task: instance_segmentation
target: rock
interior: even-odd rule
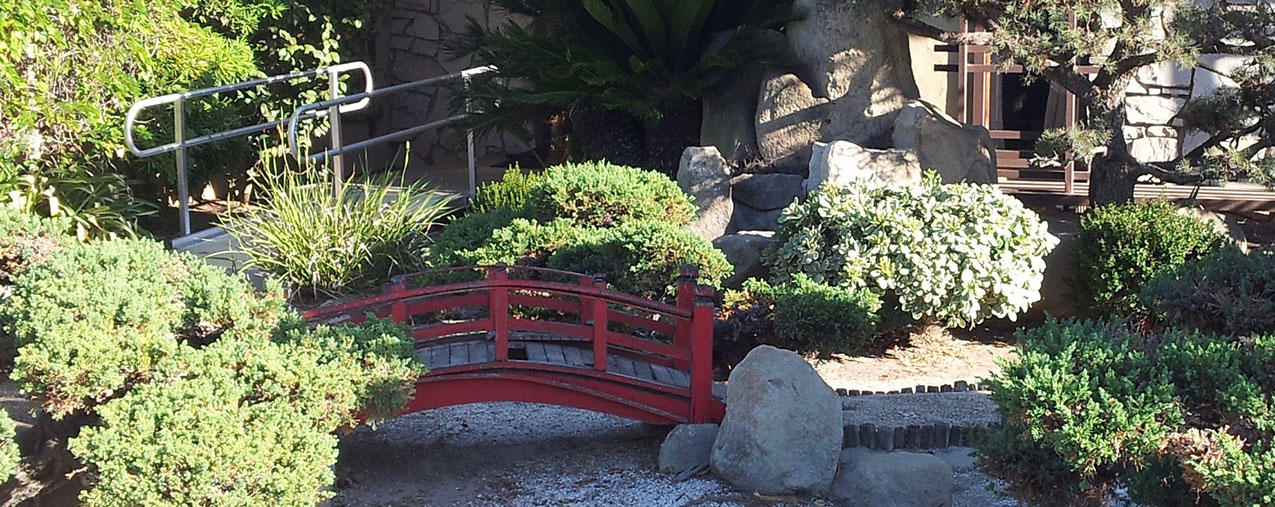
[[[1248,251],[1248,244],[1245,232],[1238,221],[1230,216],[1196,207],[1184,208],[1177,210],[1180,214],[1196,218],[1212,226],[1215,232],[1230,239],[1237,247],[1246,252]]]
[[[870,507],[935,507],[951,505],[954,483],[952,467],[939,458],[929,453],[871,451],[864,448],[851,448],[841,452],[841,468],[830,488],[831,496],[844,505]]]
[[[756,128],[756,114],[760,88],[767,71],[764,65],[754,63],[739,67],[723,79],[724,84],[706,92],[703,98],[703,112],[701,121],[700,142],[701,146],[715,146],[727,161],[735,162],[753,159],[758,155]],[[755,36],[764,40],[764,44],[771,47],[783,47],[786,43],[783,33],[766,29]],[[718,47],[735,34],[733,30],[714,35],[709,47]]]
[[[1129,145],[1129,153],[1138,160],[1145,162],[1161,162],[1175,160],[1178,156],[1179,140],[1175,137],[1146,137],[1133,140]]]
[[[936,170],[946,184],[964,181],[973,183],[996,184],[998,179],[995,163],[995,152],[990,135],[986,128],[973,125],[965,126],[943,113],[939,108],[917,99],[904,105],[895,122],[892,137],[894,148],[914,151],[923,170]]]
[[[1178,113],[1186,103],[1186,99],[1163,96],[1128,96],[1126,100],[1127,123],[1135,125],[1169,125]]]
[[[800,167],[808,162],[810,144],[816,141],[849,140],[864,146],[887,147],[895,114],[908,99],[920,97],[912,75],[908,36],[886,20],[886,0],[866,0],[867,4],[846,2],[842,0],[797,0],[794,6],[806,16],[786,27],[787,47],[796,62],[796,72],[776,71],[769,74],[763,83],[758,102],[756,130],[760,154],[768,161],[782,161]]]
[[[782,214],[783,209],[765,210],[759,210],[740,203],[735,203],[734,212],[728,230],[732,232],[737,231],[777,231],[779,227],[779,219]]]
[[[661,446],[658,461],[658,468],[661,473],[670,474],[679,473],[708,462],[713,445],[719,430],[718,424],[683,424],[677,426],[669,432]]]
[[[697,207],[696,222],[689,227],[692,232],[710,241],[724,234],[729,226],[733,214],[734,206],[731,196],[730,169],[715,147],[689,147],[685,149],[681,158],[676,179],[680,188],[692,196]]]
[[[831,143],[815,143],[810,164],[810,177],[806,180],[805,187],[807,191],[814,191],[821,183],[829,182],[839,186],[858,181],[870,181],[888,184],[915,184],[921,180],[921,166],[915,154],[911,151],[891,149],[880,150],[866,148],[848,141],[836,141]]]
[[[711,454],[710,466],[714,474],[741,490],[766,495],[775,495],[824,490],[834,478],[843,435],[841,408],[838,397],[807,362],[793,352],[762,345],[752,350],[731,372],[728,384],[728,407]]]
[[[762,260],[762,253],[768,246],[774,242],[772,231],[742,231],[738,233],[722,236],[713,241],[713,246],[724,253],[727,259],[734,267],[734,274],[722,281],[723,286],[732,288],[739,287],[742,282],[749,278],[763,278],[769,273]]]
[[[793,203],[793,201],[804,197],[806,193],[803,187],[803,178],[797,175],[787,174],[746,174],[732,179],[732,196],[738,202],[759,210],[767,210],[782,209]]]

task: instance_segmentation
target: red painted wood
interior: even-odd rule
[[[408,281],[422,275],[399,277],[387,293],[304,313],[313,322],[360,322],[368,312],[406,324],[414,316],[455,308],[488,307],[488,319],[419,326],[411,332],[418,341],[485,331],[493,335],[494,361],[435,367],[418,381],[417,397],[407,406],[406,412],[480,401],[528,401],[584,408],[662,424],[719,420],[724,413],[724,405],[712,398],[712,359],[713,289],[693,285],[698,273],[693,266],[684,267],[678,283],[677,306],[671,305],[609,290],[601,277],[512,266],[483,267],[487,276],[480,280],[409,289]],[[536,332],[592,342],[593,365],[548,364],[509,359],[510,331]],[[675,375],[690,375],[690,386],[630,377],[607,371],[608,358],[612,353],[646,363],[673,367]],[[581,316],[581,323],[514,318],[508,314],[512,305],[548,309]],[[607,329],[611,321],[672,337],[672,344]],[[510,271],[532,277],[551,275],[572,278],[578,283],[550,282],[510,277]],[[480,342],[457,342],[467,351]],[[611,305],[630,308],[636,313],[609,309]]]

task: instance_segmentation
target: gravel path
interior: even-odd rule
[[[904,426],[912,424],[922,425],[936,423],[946,423],[956,426],[968,424],[985,424],[1000,421],[995,405],[985,392],[952,392],[946,393],[851,396],[842,398],[844,422],[851,424],[871,423],[880,426]]]
[[[492,403],[443,408],[409,415],[381,424],[375,431],[363,427],[342,438],[336,495],[331,506],[395,505],[520,506],[767,506],[771,505],[832,506],[836,504],[813,498],[763,498],[737,491],[707,475],[677,483],[654,470],[660,444],[666,429],[602,414],[545,405],[510,403]],[[958,487],[955,506],[1000,505],[1003,499],[984,490],[989,480],[959,460],[960,450],[951,450]]]

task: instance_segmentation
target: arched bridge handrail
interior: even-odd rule
[[[407,289],[406,281],[428,275],[478,269],[499,269],[503,266],[471,266],[466,267],[433,270],[397,277],[390,291],[356,301],[310,310],[304,316],[312,319],[352,313],[404,300],[492,289],[533,290],[547,292],[553,295],[584,297],[601,299],[609,303],[620,304],[651,313],[686,319],[690,318],[692,310],[596,286],[586,286],[557,282],[505,278],[501,279],[485,278],[478,280]],[[516,269],[543,273],[577,277],[582,280],[603,280],[599,277],[572,272],[540,268],[519,267]]]

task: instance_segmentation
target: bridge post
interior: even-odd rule
[[[406,324],[408,319],[407,316],[407,306],[406,302],[396,298],[392,305],[390,314],[391,318],[395,323],[402,324]],[[407,290],[406,280],[402,275],[394,277],[390,290],[391,294],[398,294]]]
[[[598,371],[607,371],[607,339],[608,315],[607,303],[604,299],[595,296],[588,301],[593,322],[592,330],[593,354],[594,369]],[[596,276],[593,280],[594,289],[599,292],[606,289],[606,281],[600,276]]]
[[[712,408],[713,328],[715,316],[714,289],[710,286],[696,286],[694,293],[694,307],[691,322],[692,333],[691,342],[690,388],[691,392],[691,422],[697,423],[708,422],[712,416]]]
[[[501,284],[508,279],[507,264],[501,263],[489,269],[487,276],[489,284],[489,313],[495,338],[495,361],[508,361],[508,337],[509,290]]]
[[[593,310],[592,305],[589,299],[581,297],[580,302],[581,307],[580,316],[581,325],[587,326],[592,324],[593,316]],[[604,274],[596,274],[592,276],[581,276],[579,279],[579,285],[584,288],[591,288],[595,286],[595,280],[604,280]]]
[[[680,269],[680,274],[677,280],[676,307],[689,313],[693,313],[696,291],[696,283],[698,276],[698,268],[691,264],[683,264]],[[691,338],[692,332],[690,321],[676,322],[674,330],[674,345],[681,349],[688,350],[692,348]],[[673,365],[680,370],[690,370],[690,364],[684,361],[676,360]]]

